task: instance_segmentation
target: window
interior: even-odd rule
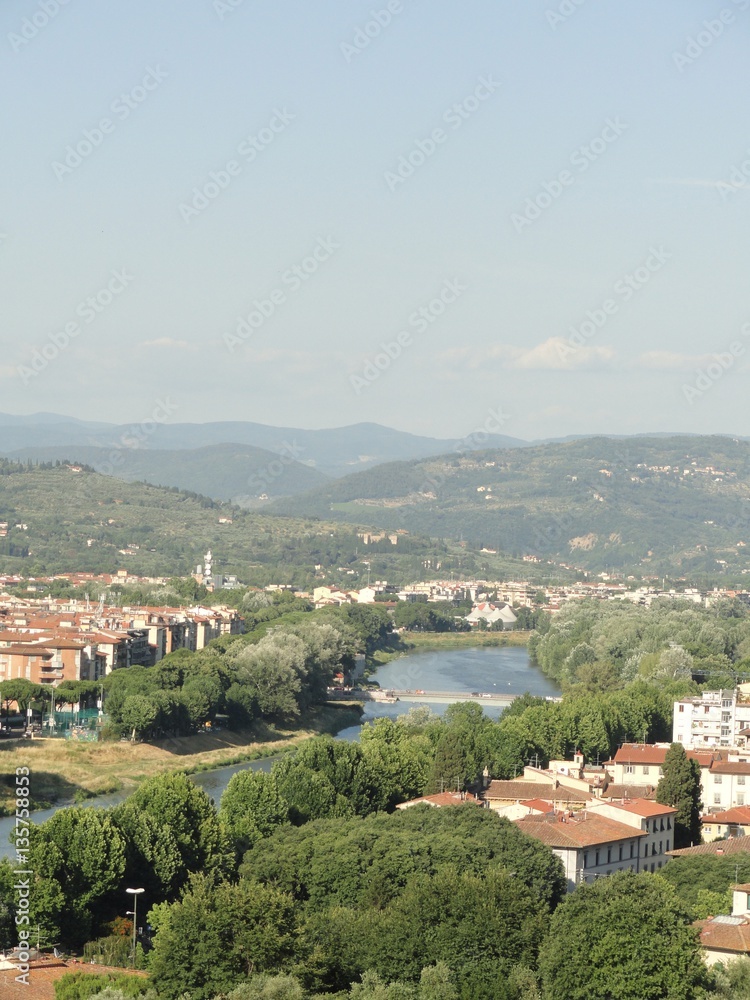
[[[655,841],[652,845],[651,855],[654,856],[657,854],[656,847]]]
[[[608,848],[607,851],[607,863],[610,863],[611,861],[611,848]]]
[[[684,706],[681,704],[680,703],[678,710],[681,713],[685,712],[684,711]]]
[[[670,843],[669,839],[667,839],[666,844],[666,851],[669,852],[670,848]]]
[[[721,722],[725,724],[731,722],[731,712],[723,711],[722,713]]]
[[[644,765],[642,768],[642,773],[645,775],[649,774],[649,766]]]
[[[655,869],[655,863],[651,863],[651,865],[650,869],[651,873],[654,873]]]
[[[722,725],[721,730],[721,736],[724,737],[729,737],[731,733],[731,730],[729,726],[726,726]]]
[[[583,869],[587,868],[588,864],[588,852],[584,852],[583,857]]]
[[[720,774],[715,774],[714,777],[714,783],[715,785],[722,784],[722,775]]]
[[[744,786],[745,784],[745,776],[743,775],[738,775],[737,778],[737,784],[740,785]]]
[[[621,861],[623,860],[623,845],[619,845],[619,855],[618,860]]]
[[[738,792],[736,796],[737,804],[739,806],[744,806],[745,800],[744,792]]]
[[[635,769],[634,765],[625,765],[624,769],[624,773],[627,774],[633,774],[635,773]]]
[[[600,852],[597,850],[595,853],[595,866],[599,866],[600,860]]]
[[[721,803],[721,794],[717,792],[718,793],[714,793],[714,805],[720,805]]]
[[[634,855],[634,844],[632,841],[630,844],[630,858],[632,859]]]
[[[663,862],[659,862],[658,864],[658,868],[661,869]]]
[[[662,817],[660,821],[660,831],[663,831],[664,829],[664,818]]]
[[[723,699],[722,702],[722,708],[731,708],[732,704],[732,703],[731,699]]]
[[[667,818],[667,830],[671,830],[671,818],[669,815]]]
[[[659,852],[660,854],[663,853],[663,843],[664,842],[660,841],[659,848]]]

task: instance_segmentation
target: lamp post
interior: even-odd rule
[[[136,943],[137,921],[137,901],[138,895],[142,894],[146,890],[143,888],[126,888],[125,891],[133,896],[133,933],[132,956],[132,960],[133,968],[135,968],[136,960]]]

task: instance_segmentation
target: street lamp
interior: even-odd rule
[[[125,891],[133,896],[133,931],[132,958],[133,968],[135,968],[136,958],[136,942],[137,920],[137,897],[146,890],[143,888],[126,888]]]

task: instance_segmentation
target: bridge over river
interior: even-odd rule
[[[355,689],[347,693],[347,697],[359,700],[387,703],[402,702],[446,704],[453,704],[458,702],[475,701],[488,706],[507,707],[520,695],[514,694],[475,692],[439,691],[384,689]],[[556,697],[546,697],[550,701],[561,701]]]

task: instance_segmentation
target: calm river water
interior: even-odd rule
[[[416,653],[396,659],[378,670],[372,678],[384,688],[464,693],[479,692],[487,693],[522,694],[527,691],[537,696],[555,696],[560,693],[556,686],[531,664],[526,649],[521,647],[477,647]],[[218,805],[221,795],[234,774],[245,769],[269,771],[277,758],[270,758],[221,768],[193,775],[192,780],[206,791]],[[379,717],[395,717],[409,711],[415,703],[400,702],[388,704],[368,702],[361,722],[365,723]],[[0,818],[0,856],[13,854],[8,839],[14,823],[13,817]],[[97,808],[108,807],[123,801],[125,793],[115,793],[88,800],[85,805]],[[338,738],[346,740],[358,740],[362,724],[340,731]],[[51,809],[33,813],[33,822],[42,823],[62,805]],[[487,715],[496,719],[502,712],[502,707],[483,707]],[[430,710],[442,715],[447,705],[431,704]]]

